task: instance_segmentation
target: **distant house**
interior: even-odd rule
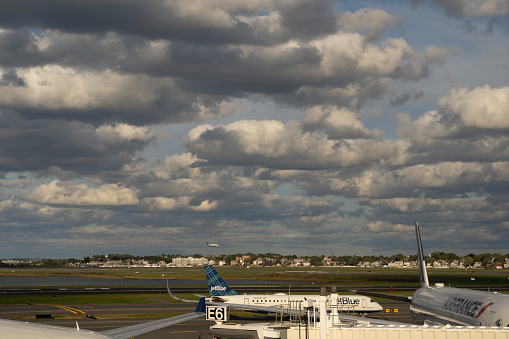
[[[388,265],[389,268],[402,268],[403,266],[403,261],[393,261],[395,262],[390,262]]]
[[[264,260],[260,257],[259,257],[253,261],[253,265],[258,266],[263,266],[264,264]]]
[[[447,261],[443,260],[436,260],[433,264],[433,268],[441,269],[445,268],[449,268],[449,263]]]

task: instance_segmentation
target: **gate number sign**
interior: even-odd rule
[[[224,322],[228,320],[229,320],[229,307],[228,307],[207,306],[206,309],[206,320],[211,320]]]

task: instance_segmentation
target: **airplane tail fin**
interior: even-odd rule
[[[218,296],[237,295],[240,294],[230,288],[213,267],[206,264],[204,267],[206,275],[209,292],[211,297]]]
[[[421,238],[419,226],[419,222],[416,222],[415,225],[417,243],[418,255],[419,266],[420,282],[420,286],[423,287],[429,287],[428,275],[427,274],[426,265],[424,255]]]

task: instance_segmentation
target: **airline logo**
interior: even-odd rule
[[[355,299],[347,297],[342,297],[338,299],[338,304],[341,305],[358,305],[360,304],[360,300],[359,299]]]
[[[226,291],[226,287],[218,286],[213,286],[212,288],[211,286],[211,291]]]
[[[483,302],[465,299],[465,298],[451,297],[443,304],[442,309],[466,316],[478,318],[488,307],[492,305],[492,303],[489,303],[476,314],[476,312],[482,304]]]

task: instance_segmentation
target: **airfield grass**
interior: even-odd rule
[[[320,286],[347,286],[358,290],[363,286],[386,286],[388,290],[380,292],[402,295],[413,295],[410,291],[390,291],[390,286],[399,286],[418,287],[418,269],[370,269],[335,267],[314,267],[308,268],[286,267],[254,267],[249,269],[236,267],[216,267],[219,274],[226,280],[249,280],[249,286],[257,283],[264,285],[264,281],[280,282],[279,286],[287,286],[293,282],[299,282],[299,286],[314,286],[318,295]],[[180,285],[172,284],[171,280],[202,280],[204,288],[206,285],[203,267],[194,268],[132,268],[112,269],[98,268],[52,269],[0,268],[0,276],[29,276],[33,277],[44,276],[67,276],[124,279],[133,279],[132,285],[143,287],[143,279],[161,279],[161,286],[166,286],[166,278],[170,279],[170,285],[175,287]],[[27,299],[31,304],[58,305],[74,305],[79,308],[79,305],[113,304],[181,303],[165,293],[123,294],[99,294],[55,295],[42,293],[37,295],[21,296],[3,294],[0,286],[0,305],[26,304]],[[509,270],[474,270],[428,269],[430,283],[442,282],[447,286],[478,287],[505,287],[508,283]],[[149,314],[122,314],[100,315],[100,318],[118,319],[123,317],[136,318],[164,318],[178,315],[183,313],[153,313]],[[178,297],[197,300],[199,298],[191,293],[177,293]],[[59,316],[54,318],[81,319],[80,315]],[[245,312],[233,312],[232,315],[240,317],[253,315]],[[49,286],[32,286],[27,288],[46,288]],[[308,294],[313,292],[292,293],[293,294]],[[372,297],[377,302],[383,298]],[[340,294],[350,294],[345,291]],[[14,286],[12,288],[25,288]],[[72,288],[77,286],[66,286]]]
[[[223,266],[216,269],[225,280],[245,280],[260,281],[260,285],[265,281],[281,282],[284,286],[294,282],[322,285],[338,285],[357,286],[368,285],[377,286],[381,285],[416,286],[418,282],[418,269],[413,269],[361,268],[339,267],[256,267],[248,268]],[[0,276],[29,276],[33,277],[42,276],[68,276],[98,278],[125,279],[133,279],[136,285],[143,286],[143,279],[161,279],[161,286],[165,286],[165,280],[169,278],[171,286],[180,286],[171,283],[172,280],[202,280],[205,286],[205,275],[202,267],[187,268],[121,268],[117,269],[99,268],[74,268],[50,269],[38,268],[34,269],[22,268],[0,268]],[[442,282],[447,286],[462,286],[466,287],[485,286],[506,286],[509,282],[509,270],[465,270],[443,269],[428,269],[430,283]]]

